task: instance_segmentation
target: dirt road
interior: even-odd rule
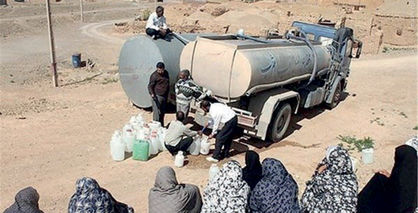
[[[132,107],[118,82],[108,81],[100,77],[86,78],[100,73],[115,74],[117,60],[120,44],[95,39],[82,32],[84,25],[74,24],[66,24],[57,29],[58,53],[61,70],[61,88],[51,88],[49,78],[45,77],[48,61],[47,41],[44,34],[27,34],[23,37],[16,37],[4,39],[0,46],[2,50],[1,69],[0,136],[1,140],[0,211],[13,203],[15,192],[29,185],[35,187],[41,195],[40,208],[46,212],[66,212],[68,202],[75,189],[75,182],[79,177],[88,176],[97,179],[99,183],[113,194],[115,198],[134,207],[137,212],[147,212],[148,190],[152,187],[156,172],[160,167],[173,164],[173,159],[168,153],[164,152],[146,162],[135,161],[130,158],[122,162],[115,162],[111,160],[109,142],[113,131],[122,127],[131,116],[141,112],[148,121],[151,117],[150,113]],[[270,145],[254,139],[244,140],[233,145],[234,150],[255,149],[262,158],[271,157],[280,159],[299,184],[299,195],[304,191],[305,183],[312,174],[317,162],[321,160],[327,146],[340,143],[336,138],[339,135],[369,136],[376,141],[375,162],[369,165],[357,164],[357,175],[361,188],[372,175],[374,169],[390,169],[393,164],[394,148],[418,132],[412,129],[417,126],[417,53],[413,52],[406,55],[390,55],[366,56],[352,64],[352,70],[347,89],[348,95],[338,107],[330,111],[320,107],[302,111],[294,120],[290,134],[281,142]],[[184,168],[175,168],[179,181],[198,185],[202,191],[207,182],[209,163],[204,160],[204,156],[189,157],[190,161]],[[72,51],[79,51],[99,62],[98,67],[91,71],[69,69],[69,61]],[[236,154],[232,158],[244,163],[244,154]],[[81,80],[69,82],[70,78],[81,75]],[[352,154],[360,160],[359,153]],[[167,121],[174,117],[171,113]]]
[[[10,88],[2,90],[1,123],[1,209],[12,203],[14,195],[21,188],[30,185],[38,189],[41,195],[40,207],[48,212],[64,212],[74,188],[74,183],[78,177],[89,176],[96,178],[100,184],[110,190],[116,198],[131,205],[140,212],[147,210],[147,193],[152,184],[156,172],[161,166],[173,164],[172,158],[166,153],[162,153],[145,163],[128,159],[120,163],[111,161],[109,150],[109,140],[113,131],[123,126],[131,116],[141,111],[128,105],[128,101],[118,82],[104,85],[100,84],[87,84],[73,87],[53,89],[46,87],[36,88],[30,87]],[[376,140],[375,163],[366,166],[358,165],[357,175],[362,186],[371,176],[373,169],[381,168],[390,169],[393,162],[393,149],[417,132],[412,129],[417,125],[416,55],[396,58],[366,59],[354,63],[348,90],[350,94],[336,109],[329,111],[318,107],[311,110],[305,110],[293,125],[294,132],[281,142],[266,148],[248,147],[260,153],[261,158],[272,157],[280,159],[294,176],[298,183],[301,191],[328,145],[339,143],[335,138],[340,134],[344,135],[369,136]],[[209,165],[202,156],[191,158],[191,163],[184,168],[176,169],[180,181],[199,185],[202,190],[206,183]],[[243,154],[233,156],[243,164]],[[384,126],[371,121],[379,117]],[[145,118],[150,119],[150,113],[144,112]]]

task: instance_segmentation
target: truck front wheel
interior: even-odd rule
[[[292,110],[290,104],[286,103],[286,104],[281,105],[274,117],[270,130],[270,139],[274,142],[280,141],[282,139],[286,132],[288,128],[290,122]]]
[[[328,109],[332,109],[336,107],[340,102],[342,97],[342,87],[341,82],[339,82],[333,96],[331,103],[327,104],[326,105]]]

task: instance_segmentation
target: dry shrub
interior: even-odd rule
[[[216,7],[211,13],[212,16],[220,16],[229,11],[230,10],[224,7]]]

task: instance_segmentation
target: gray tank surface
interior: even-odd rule
[[[180,69],[189,69],[196,83],[211,90],[213,94],[219,97],[231,99],[237,99],[242,96],[254,94],[266,90],[299,81],[305,80],[310,78],[314,65],[314,59],[312,50],[302,41],[292,41],[284,39],[271,40],[270,43],[262,43],[255,41],[238,39],[226,36],[218,36],[214,37],[209,36],[205,37],[200,37],[196,40],[186,45],[181,55],[180,64]],[[320,45],[320,43],[313,43],[313,48],[317,56],[317,66],[318,74],[323,73],[329,67],[331,59],[330,55],[326,47]]]
[[[156,65],[159,61],[164,62],[166,70],[168,71],[170,78],[170,92],[169,99],[173,100],[174,91],[174,85],[177,79],[178,72],[180,71],[179,64],[180,55],[187,41],[180,40],[174,37],[169,40],[157,39],[159,40],[154,40],[148,36],[144,35],[138,35],[138,36],[128,39],[124,44],[121,50],[119,58],[119,72],[121,84],[125,92],[132,102],[136,105],[143,108],[151,107],[151,99],[147,88],[150,76],[156,69]],[[180,34],[183,38],[191,41],[195,40],[198,34]]]

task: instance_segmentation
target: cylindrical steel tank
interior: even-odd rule
[[[239,98],[240,96],[252,94],[278,86],[283,85],[297,81],[308,79],[311,75],[314,64],[312,51],[304,42],[292,41],[282,39],[274,40],[270,43],[264,44],[255,41],[247,40],[242,40],[231,37],[206,37],[200,37],[196,40],[186,45],[182,52],[180,60],[180,69],[189,69],[196,83],[211,90],[217,96],[234,99]],[[325,70],[329,67],[330,61],[330,55],[326,47],[322,46],[318,43],[314,43],[313,47],[317,55],[317,71]]]
[[[156,69],[156,65],[159,61],[164,62],[166,70],[168,71],[170,78],[170,98],[173,98],[173,90],[179,70],[179,60],[181,52],[185,45],[184,41],[174,38],[167,40],[160,39],[154,40],[148,36],[144,35],[138,35],[138,36],[128,39],[124,44],[121,50],[119,58],[119,73],[122,86],[127,95],[135,105],[145,108],[151,107],[151,99],[147,89],[150,76]],[[182,34],[181,36],[188,40],[195,40],[198,34]]]

